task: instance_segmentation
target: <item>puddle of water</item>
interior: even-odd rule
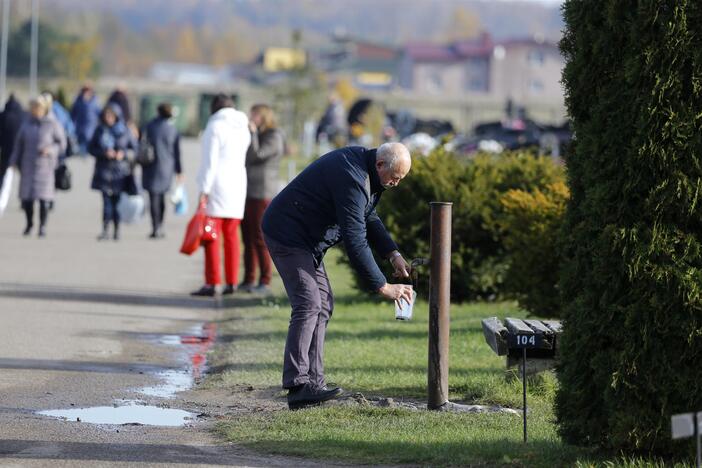
[[[163,398],[174,398],[176,393],[190,389],[193,385],[193,377],[191,373],[187,371],[178,371],[172,370],[158,373],[156,376],[165,381],[163,384],[155,386],[145,387],[138,390],[138,392],[145,395]]]
[[[180,345],[181,343],[180,336],[178,335],[162,335],[158,340],[159,344],[170,345]]]
[[[40,411],[37,414],[76,422],[79,417],[81,422],[96,424],[112,424],[116,425],[131,424],[139,424],[159,426],[182,426],[189,420],[193,420],[196,415],[182,410],[140,405],[131,402],[127,405],[115,407],[111,406]]]
[[[206,355],[216,340],[216,324],[210,323],[205,323],[188,328],[183,335],[157,335],[151,340],[163,345],[172,346],[178,346],[178,355],[183,365],[182,370],[172,370],[159,372],[154,375],[163,382],[157,385],[136,389],[137,393],[150,396],[169,399],[175,397],[177,393],[191,389],[194,385],[196,380],[200,379],[207,369],[207,360]]]

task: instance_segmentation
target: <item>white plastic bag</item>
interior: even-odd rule
[[[14,168],[8,168],[5,174],[3,179],[2,188],[0,191],[0,217],[3,214],[9,202],[10,195],[12,190],[12,186],[14,175]]]
[[[128,195],[125,193],[121,193],[117,206],[121,221],[128,224],[132,224],[141,220],[145,211],[145,206],[144,197],[141,195]]]
[[[173,192],[170,197],[170,201],[174,204],[174,210],[176,215],[182,215],[187,214],[189,206],[188,201],[187,193],[183,184],[178,184],[175,188]]]
[[[407,302],[405,299],[401,299],[395,302],[395,316],[396,320],[400,320],[407,321],[411,320],[413,312],[413,306],[417,296],[416,290],[412,290],[412,298],[411,302]]]
[[[176,205],[186,196],[184,184],[177,184],[170,196],[170,201],[175,205]]]

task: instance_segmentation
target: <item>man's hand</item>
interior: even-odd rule
[[[412,286],[403,284],[391,284],[387,283],[378,290],[379,294],[384,297],[391,300],[398,301],[402,299],[406,300],[409,304],[412,300]]]
[[[390,255],[390,262],[394,268],[394,272],[393,276],[397,278],[409,278],[411,270],[411,266],[397,251],[393,251]]]
[[[201,193],[199,197],[199,203],[202,204],[207,204],[208,200],[208,195],[203,193]]]

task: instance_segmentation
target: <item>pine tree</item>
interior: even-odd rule
[[[567,0],[563,8],[566,28],[561,47],[566,58],[563,80],[576,141],[567,162],[571,199],[564,228],[565,260],[561,278],[565,330],[561,342],[560,387],[555,408],[563,437],[569,442],[664,454],[681,453],[670,439],[670,415],[702,408],[702,3],[698,0]]]

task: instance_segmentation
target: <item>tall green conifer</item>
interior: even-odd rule
[[[567,61],[563,77],[567,102],[575,134],[573,150],[567,161],[571,197],[564,230],[565,260],[561,281],[565,330],[561,345],[560,388],[557,398],[557,414],[562,434],[569,442],[666,454],[675,451],[670,439],[670,415],[702,408],[702,0],[567,0],[563,6],[566,28],[561,46]]]

